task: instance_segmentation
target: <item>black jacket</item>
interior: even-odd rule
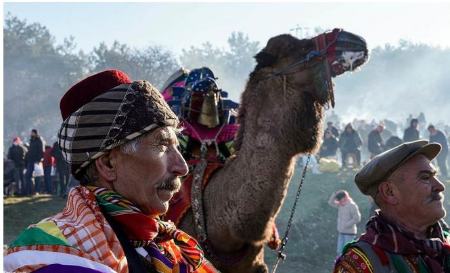
[[[335,156],[338,148],[338,142],[336,138],[337,137],[332,136],[329,138],[324,138],[321,147],[320,152],[320,156],[323,157],[331,156]]]
[[[379,131],[375,129],[370,132],[368,136],[368,148],[369,152],[376,155],[382,153],[384,149],[384,146],[383,141],[381,135]]]
[[[44,149],[44,142],[40,136],[35,137],[37,138],[31,138],[30,141],[29,150],[26,156],[26,159],[28,163],[34,163],[39,162],[43,159]]]
[[[13,145],[9,148],[7,157],[13,161],[16,168],[21,167],[23,168],[25,165],[25,157],[28,151],[28,150],[23,144],[19,144],[17,145]]]
[[[354,152],[358,150],[362,143],[362,141],[357,131],[353,130],[353,131],[349,133],[350,132],[345,131],[340,135],[339,142],[339,146],[342,152]]]
[[[412,127],[408,127],[404,132],[403,141],[406,142],[414,141],[419,139],[419,131],[416,129]]]

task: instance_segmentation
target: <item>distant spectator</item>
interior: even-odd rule
[[[386,142],[385,146],[385,150],[388,150],[393,148],[403,143],[403,142],[399,137],[395,136],[391,136]]]
[[[326,129],[325,132],[324,138],[320,149],[320,154],[319,152],[320,157],[335,157],[339,144],[338,146],[338,141],[331,131],[331,130]]]
[[[319,168],[320,167],[317,160],[315,155],[311,155],[310,158],[309,162],[308,167],[307,169],[311,171],[314,174],[321,174],[321,172]],[[307,162],[308,158],[308,156],[307,155],[303,155],[299,157],[298,163],[298,167],[303,170]]]
[[[332,124],[334,123],[330,121],[328,122],[327,123],[327,127],[325,131],[326,133],[326,131],[330,131],[335,138],[338,138],[339,136],[339,132],[337,128]]]
[[[442,149],[436,159],[438,164],[441,175],[446,179],[448,178],[447,165],[448,145],[447,138],[443,132],[439,130],[436,129],[434,125],[428,125],[428,130],[430,134],[429,138],[430,142],[435,142],[439,143],[442,147]]]
[[[406,124],[410,124],[412,119],[413,119],[413,118],[412,114],[409,114],[408,118],[406,120]]]
[[[44,151],[44,144],[45,146],[43,139],[39,135],[37,129],[32,129],[31,132],[30,139],[29,148],[28,152],[26,156],[26,164],[25,183],[25,187],[24,194],[29,195],[34,193],[34,185],[33,178],[34,164],[42,162]]]
[[[336,251],[338,256],[340,255],[346,243],[347,243],[355,239],[357,232],[357,225],[361,220],[361,215],[359,209],[357,205],[352,199],[347,191],[343,190],[340,190],[333,193],[328,200],[328,204],[333,207],[338,208],[337,227],[338,234],[337,247]]]
[[[44,178],[45,192],[49,194],[53,194],[53,186],[51,174],[52,167],[54,166],[55,160],[53,156],[52,155],[52,147],[46,144],[43,158]]]
[[[21,192],[24,190],[25,183],[24,178],[25,161],[25,157],[28,151],[28,150],[21,140],[20,137],[16,137],[13,139],[13,143],[11,147],[9,148],[7,158],[13,161],[14,163],[14,181],[17,183],[18,191]]]
[[[357,131],[353,129],[351,123],[347,124],[343,133],[341,133],[339,140],[339,146],[341,150],[342,158],[342,166],[344,169],[347,165],[346,161],[349,156],[354,156],[354,160],[353,164],[359,167],[361,162],[361,153],[359,149],[362,143],[361,139]]]
[[[408,142],[417,140],[420,138],[420,134],[418,128],[418,119],[414,118],[410,120],[410,125],[406,130],[405,128],[403,139],[404,142]]]
[[[383,133],[384,128],[383,124],[379,124],[376,128],[369,133],[368,138],[368,149],[371,154],[371,158],[383,152],[384,150],[384,145],[383,140],[381,136],[382,131]]]
[[[425,124],[427,123],[426,121],[425,114],[422,112],[420,112],[418,118],[417,118],[419,123],[421,124]]]
[[[70,176],[70,168],[64,158],[61,150],[57,142],[56,141],[53,145],[52,151],[52,155],[55,159],[56,163],[56,170],[58,174],[59,187],[59,195],[57,188],[54,189],[56,194],[57,194],[62,197],[62,196],[66,195],[67,186],[69,182]]]
[[[13,161],[13,160],[4,158],[3,173],[3,190],[4,196],[10,196],[14,194],[15,193],[15,189],[17,186],[17,182],[15,179],[15,165]]]

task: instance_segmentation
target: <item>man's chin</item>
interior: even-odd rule
[[[159,198],[161,202],[165,203],[170,201],[170,200],[173,196],[175,192],[175,191],[160,189],[158,189],[157,192],[158,198]]]

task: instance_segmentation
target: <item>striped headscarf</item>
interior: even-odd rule
[[[159,127],[169,126],[178,127],[178,119],[164,100],[159,91],[147,81],[139,81],[131,82],[126,74],[120,71],[115,70],[101,72],[85,79],[72,87],[61,100],[61,111],[64,120],[58,133],[59,145],[67,162],[70,164],[72,173],[76,178],[81,179],[83,174],[82,170],[106,152],[155,129]],[[119,74],[121,78],[115,75]]]

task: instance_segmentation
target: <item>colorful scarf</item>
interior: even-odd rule
[[[380,248],[387,252],[404,256],[413,255],[422,257],[431,272],[436,273],[450,273],[450,245],[447,240],[448,232],[443,229],[444,223],[439,222],[430,227],[428,231],[428,239],[424,240],[416,239],[412,233],[404,230],[399,227],[385,218],[381,213],[377,212],[375,216],[370,219],[366,226],[367,232],[361,236],[360,240],[364,241]]]
[[[153,218],[145,215],[129,201],[117,193],[113,191],[98,187],[88,186],[89,190],[96,196],[97,201],[103,212],[112,218],[121,228],[127,236],[133,246],[137,248],[142,247],[147,251],[151,259],[151,263],[157,271],[161,273],[176,272],[184,273],[197,272],[202,273],[217,272],[215,268],[206,260],[198,242],[193,238],[184,232],[176,228],[172,222],[165,222],[157,218]]]

